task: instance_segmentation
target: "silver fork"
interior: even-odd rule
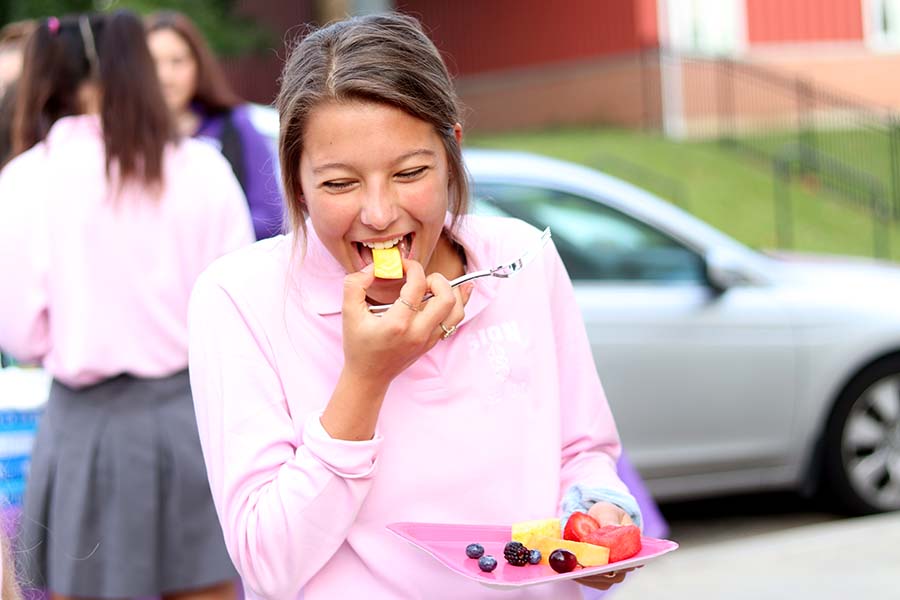
[[[550,227],[544,229],[538,241],[527,250],[517,259],[509,263],[500,265],[494,268],[477,271],[465,274],[449,282],[451,287],[455,287],[472,280],[489,276],[503,278],[507,278],[519,272],[538,255],[551,238]],[[369,307],[370,311],[376,314],[380,314],[391,308],[393,304],[375,305]],[[428,293],[423,298],[422,302],[429,300],[434,294]]]

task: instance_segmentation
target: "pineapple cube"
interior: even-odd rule
[[[374,265],[374,273],[375,277],[385,279],[403,279],[403,271],[401,255],[398,247],[394,247],[382,249],[376,248],[372,248],[372,253]]]
[[[609,548],[592,544],[572,541],[555,538],[546,537],[542,538],[532,539],[531,545],[526,546],[530,549],[538,549],[541,553],[541,564],[548,564],[550,555],[554,550],[561,549],[570,550],[577,558],[579,564],[585,567],[605,565],[609,563]]]
[[[543,519],[520,522],[512,524],[512,540],[520,542],[528,548],[532,548],[530,541],[541,538],[562,538],[561,523],[559,518],[552,518],[550,519]]]

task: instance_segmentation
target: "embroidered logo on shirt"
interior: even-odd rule
[[[483,374],[488,376],[482,382],[485,405],[495,405],[505,401],[514,401],[522,398],[529,385],[524,381],[517,381],[512,365],[518,365],[521,372],[522,357],[517,355],[523,351],[525,346],[519,325],[516,321],[508,321],[467,332],[470,356],[484,366]],[[525,373],[518,373],[519,378]]]

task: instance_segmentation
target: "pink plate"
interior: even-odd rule
[[[647,537],[642,537],[642,550],[631,558],[602,566],[580,568],[568,573],[557,573],[545,564],[517,567],[509,564],[503,557],[504,546],[511,538],[511,526],[445,524],[400,522],[387,525],[388,529],[432,556],[452,571],[491,587],[512,588],[565,580],[605,573],[642,565],[677,548],[678,544],[672,541]],[[485,549],[485,554],[493,555],[499,564],[492,573],[482,572],[478,566],[478,560],[467,558],[464,548],[471,543],[480,543]]]

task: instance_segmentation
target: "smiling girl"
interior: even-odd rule
[[[620,441],[593,363],[570,281],[555,250],[550,248],[513,279],[487,278],[457,289],[447,282],[465,272],[493,267],[521,253],[539,237],[537,230],[517,220],[466,216],[468,189],[461,151],[462,127],[450,77],[437,51],[413,18],[393,14],[350,19],[309,34],[293,51],[285,67],[278,103],[281,124],[280,159],[294,232],[232,254],[210,267],[195,287],[190,309],[192,387],[211,486],[230,553],[252,598],[491,598],[499,593],[462,578],[390,533],[384,526],[397,521],[500,524],[585,510],[605,524],[641,522],[636,504],[615,471]],[[373,276],[372,248],[398,246],[406,275],[400,280],[381,280]],[[570,581],[502,595],[506,598],[581,598],[579,585]],[[580,581],[603,589],[624,579],[619,576]],[[380,317],[368,310],[373,303],[393,305]]]

